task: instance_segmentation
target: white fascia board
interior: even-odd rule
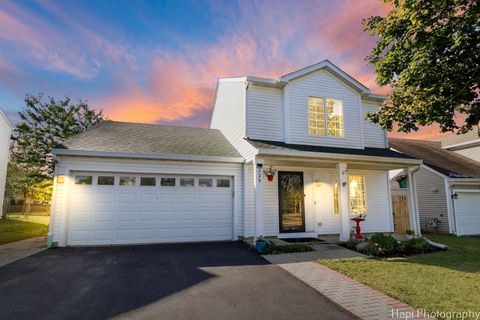
[[[422,164],[422,166],[421,167],[426,170],[441,177],[445,179],[450,180],[451,178],[444,174],[428,166],[429,165]]]
[[[319,70],[323,68],[328,68],[336,74],[345,80],[350,83],[362,93],[365,94],[370,94],[370,90],[365,86],[342,70],[338,67],[328,60],[324,60],[318,63],[304,68],[282,76],[279,80],[282,81],[287,82],[292,80],[314,72]]]
[[[475,139],[477,140],[472,140],[465,142],[454,144],[450,145],[442,146],[443,149],[455,149],[460,150],[465,148],[472,147],[479,145],[480,145],[480,139]]]
[[[53,149],[53,154],[56,155],[81,156],[90,157],[124,158],[147,159],[172,160],[192,161],[213,162],[242,163],[244,163],[244,159],[240,157],[226,157],[214,156],[192,155],[170,154],[163,154],[141,153],[119,152],[91,151],[72,150],[64,149]]]
[[[480,186],[480,178],[449,178],[449,181],[450,185],[462,184],[469,185],[475,185],[479,184]]]
[[[322,159],[342,160],[365,161],[369,161],[387,163],[411,165],[418,165],[422,164],[422,160],[416,159],[407,159],[387,157],[373,156],[358,155],[335,153],[312,152],[306,151],[284,150],[270,149],[259,149],[258,156],[265,155],[297,157],[315,158]]]
[[[377,102],[383,103],[386,98],[386,96],[384,95],[367,93],[362,95],[362,101],[366,101]]]

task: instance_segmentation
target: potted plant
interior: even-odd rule
[[[255,247],[258,252],[261,253],[265,251],[267,249],[268,243],[263,237],[264,236],[259,236],[255,243]]]

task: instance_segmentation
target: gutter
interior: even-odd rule
[[[413,159],[399,158],[376,156],[370,156],[350,154],[330,153],[321,152],[299,151],[282,150],[268,149],[258,149],[258,155],[265,155],[286,156],[297,157],[314,158],[318,158],[338,160],[358,160],[371,161],[393,163],[397,164],[418,165],[422,164],[424,162],[420,159]]]
[[[56,149],[53,149],[54,156],[65,156],[92,157],[115,158],[145,159],[162,160],[176,160],[189,161],[212,162],[239,163],[244,163],[244,159],[241,157],[226,157],[214,156],[194,155],[172,154],[164,154],[142,153],[119,152],[97,151],[72,150],[66,149]]]

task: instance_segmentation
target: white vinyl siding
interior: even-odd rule
[[[288,83],[284,89],[286,98],[286,105],[288,118],[285,125],[286,135],[289,139],[288,143],[327,146],[334,147],[363,148],[362,141],[361,110],[359,93],[357,93],[346,84],[326,70],[321,70]],[[317,136],[309,135],[308,128],[308,96],[324,97],[341,100],[343,105],[344,133],[344,137],[339,137]]]
[[[365,115],[369,112],[376,112],[380,108],[379,104],[372,103],[363,101],[362,104],[363,114],[362,118],[363,124],[363,131],[365,148],[366,147],[384,148],[387,147],[387,141],[385,131],[380,128],[378,124],[375,124],[365,119]]]
[[[472,147],[453,151],[459,154],[472,159],[480,162],[480,146],[474,146],[476,147]]]
[[[219,129],[226,138],[244,158],[250,158],[256,150],[245,140],[246,136],[246,85],[244,81],[223,81],[219,79],[213,112],[210,127],[214,129]]]
[[[9,157],[10,139],[11,133],[11,129],[10,125],[4,117],[6,117],[0,109],[0,215],[2,212],[3,204],[5,187],[7,170],[7,166]]]
[[[276,88],[272,88],[250,85],[247,90],[247,137],[254,139],[280,141],[284,141],[284,133],[283,128],[284,124],[283,115],[283,90]]]
[[[448,233],[449,231],[448,210],[444,178],[422,167],[415,175],[416,183],[418,207],[420,222],[420,226],[422,230],[431,230],[428,225],[430,219],[436,218],[440,221],[438,231]]]

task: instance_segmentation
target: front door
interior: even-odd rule
[[[303,172],[278,172],[279,215],[280,225],[280,233],[293,232],[305,232],[305,215],[304,192]]]

